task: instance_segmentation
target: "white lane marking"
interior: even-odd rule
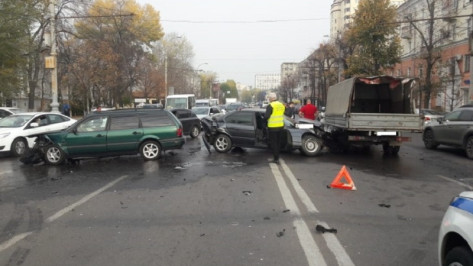
[[[324,233],[322,234],[326,242],[329,249],[331,250],[335,257],[338,263],[338,265],[345,266],[353,266],[355,265],[335,235],[330,233]],[[328,224],[322,221],[317,221],[317,223],[325,227],[326,228],[330,228]]]
[[[437,175],[438,177],[448,181],[452,182],[469,189],[469,190],[473,190],[473,186],[471,186],[462,182],[455,180],[451,178],[440,175]]]
[[[7,249],[15,244],[28,236],[34,232],[27,232],[17,235],[10,239],[0,244],[0,252],[1,252]]]
[[[292,172],[284,161],[284,160],[280,159],[281,165],[284,171],[288,177],[291,183],[302,202],[306,207],[309,213],[317,213],[319,212],[303,188],[302,188]]]
[[[348,266],[353,266],[355,265],[341,244],[336,236],[332,234],[322,234],[326,242],[328,247],[334,255],[339,265]],[[285,162],[280,158],[281,165],[283,169],[293,186],[298,196],[306,207],[309,212],[318,213],[317,209],[303,188],[302,188],[292,172]],[[318,224],[322,225],[327,228],[330,228],[327,223],[321,221],[317,221]]]
[[[327,265],[325,261],[321,252],[312,236],[308,226],[300,217],[300,212],[291,193],[284,180],[276,164],[270,163],[270,167],[272,171],[274,177],[277,183],[284,202],[286,207],[292,211],[290,212],[297,215],[293,223],[295,225],[298,238],[306,256],[309,266],[314,266]]]
[[[109,188],[113,186],[117,183],[128,177],[129,176],[125,175],[109,183],[103,187],[87,195],[78,201],[68,206],[57,212],[53,215],[46,219],[46,222],[52,222],[54,221],[73,209],[81,205],[96,196]]]

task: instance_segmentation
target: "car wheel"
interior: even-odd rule
[[[196,125],[195,125],[191,128],[190,135],[193,138],[199,137],[198,136],[200,133],[200,127]]]
[[[429,129],[425,131],[423,135],[423,140],[424,144],[427,149],[434,149],[438,147],[438,145],[435,141],[434,135],[432,130]]]
[[[311,156],[310,157],[318,155],[321,151],[323,146],[321,140],[313,136],[308,135],[310,136],[304,136],[302,140],[302,145],[301,149],[303,153],[307,156]]]
[[[140,147],[140,153],[144,160],[155,160],[159,158],[161,150],[161,148],[158,142],[154,141],[145,141]]]
[[[473,136],[470,136],[467,140],[465,147],[466,154],[469,159],[473,159]]]
[[[231,148],[232,147],[232,143],[231,138],[224,134],[221,134],[217,136],[213,145],[216,151],[222,153],[228,152]]]
[[[23,155],[28,149],[28,145],[26,140],[21,138],[19,138],[14,140],[11,147],[11,151],[14,156],[19,157]]]
[[[62,163],[65,159],[65,155],[64,153],[58,146],[54,145],[49,145],[46,149],[44,157],[44,161],[48,164],[53,165],[58,165]]]
[[[452,249],[446,254],[445,261],[445,265],[452,266],[462,266],[473,265],[473,252],[469,249],[466,247],[460,246]]]

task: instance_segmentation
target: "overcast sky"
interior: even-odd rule
[[[280,73],[281,64],[285,62],[299,62],[305,59],[322,42],[327,41],[330,30],[330,7],[333,1],[328,0],[192,0],[136,0],[141,4],[149,3],[160,12],[162,26],[165,34],[173,33],[186,37],[193,47],[195,55],[193,65],[205,71],[211,71],[217,73],[218,81],[234,80],[245,85],[254,86],[254,78],[256,74],[263,74]]]

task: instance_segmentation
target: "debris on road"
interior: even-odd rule
[[[324,226],[320,225],[316,225],[315,230],[320,233],[327,233],[325,232],[333,233],[337,233],[337,229],[333,228],[325,228]]]
[[[278,237],[282,237],[284,235],[285,231],[285,229],[283,229],[283,230],[277,233],[276,236]]]
[[[252,193],[252,191],[242,191],[243,194],[247,196],[250,196]]]
[[[378,204],[378,206],[388,208],[392,207],[390,206],[392,205],[388,204],[380,203],[382,204]]]

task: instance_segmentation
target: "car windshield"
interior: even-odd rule
[[[192,108],[192,110],[195,114],[200,115],[207,115],[209,112],[209,108],[202,107],[198,107],[196,108]]]
[[[186,109],[187,107],[187,98],[168,98],[167,101],[166,106],[167,104],[166,109]]]
[[[422,110],[422,113],[425,115],[443,115],[443,113],[438,111],[425,109],[426,110]]]
[[[34,115],[11,115],[0,120],[0,127],[3,128],[15,128],[24,126]]]

